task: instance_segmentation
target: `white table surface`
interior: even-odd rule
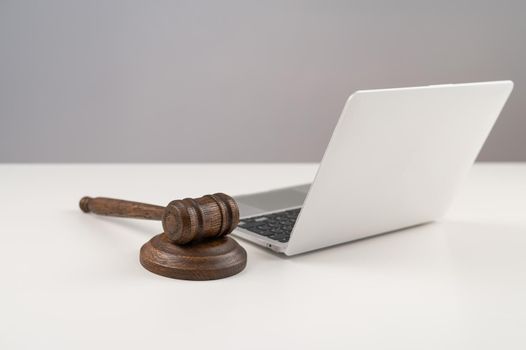
[[[248,253],[248,266],[241,274],[227,279],[205,282],[178,281],[154,275],[141,267],[138,258],[140,246],[162,229],[159,222],[99,217],[82,213],[76,204],[83,195],[110,196],[164,205],[173,199],[222,191],[233,195],[308,182],[314,177],[316,164],[156,165],[0,165],[0,349],[161,349],[221,349],[325,349],[526,349],[526,164],[476,164],[446,217],[440,222],[290,258],[282,257],[242,241]]]

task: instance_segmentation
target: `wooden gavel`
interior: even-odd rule
[[[223,193],[216,193],[198,198],[187,198],[170,202],[166,207],[124,200],[101,197],[83,197],[79,203],[81,210],[86,213],[92,212],[100,215],[155,220],[161,220],[164,233],[154,237],[141,248],[140,261],[143,266],[150,271],[164,276],[181,279],[202,280],[222,278],[230,276],[243,270],[246,264],[246,252],[234,239],[225,236],[233,231],[239,222],[239,209],[234,199]]]
[[[222,192],[194,199],[187,198],[170,202],[166,207],[124,200],[101,197],[93,198],[84,196],[79,203],[81,210],[87,213],[92,212],[96,214],[110,216],[156,220],[161,220],[164,232],[174,244],[185,244],[202,240],[208,238],[217,238],[232,232],[239,222],[239,209],[234,199]]]

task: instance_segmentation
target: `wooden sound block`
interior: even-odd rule
[[[232,238],[225,236],[213,240],[209,240],[183,245],[177,245],[171,242],[165,233],[156,236],[143,245],[140,251],[140,261],[144,268],[156,274],[171,278],[187,280],[211,280],[225,278],[236,274],[240,272],[245,268],[247,260],[247,255],[245,250]]]

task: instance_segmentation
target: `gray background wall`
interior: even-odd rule
[[[481,160],[526,160],[526,100],[524,96],[526,77],[526,2],[522,1],[288,1],[14,1],[0,0],[0,162],[76,162],[316,161],[320,159],[346,97],[356,89],[507,79],[515,80],[515,90],[480,156]]]

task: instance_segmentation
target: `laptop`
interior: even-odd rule
[[[434,221],[443,216],[461,183],[468,173],[513,88],[511,80],[479,83],[437,85],[420,87],[357,91],[348,98],[312,183],[258,193],[235,196],[240,209],[240,222],[233,235],[286,255],[294,255]]]

